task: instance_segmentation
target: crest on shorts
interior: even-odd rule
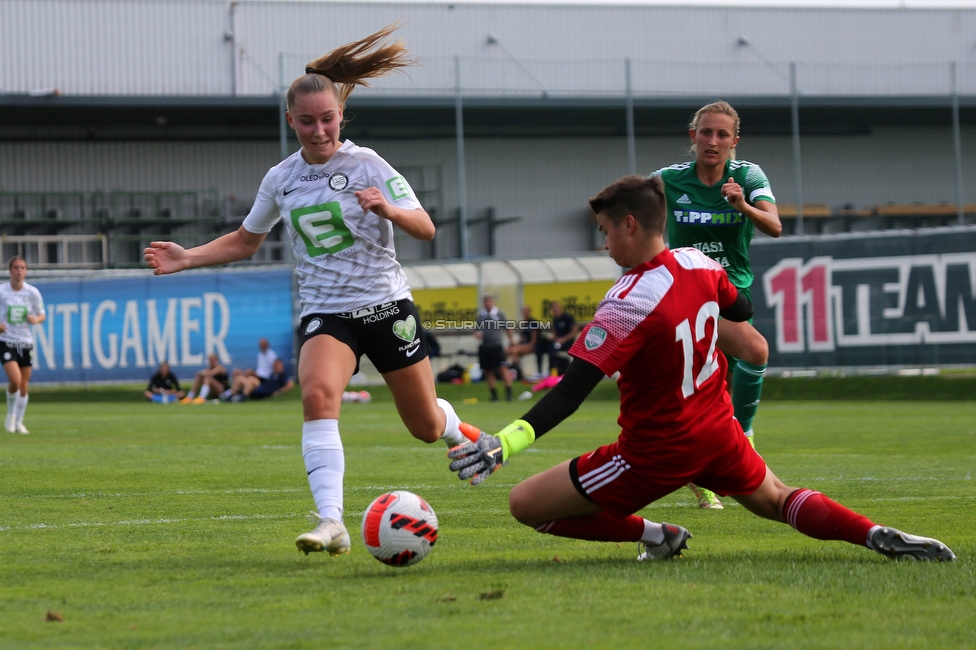
[[[342,171],[332,174],[329,180],[329,185],[331,189],[338,191],[344,189],[348,184],[348,177]]]
[[[311,334],[322,326],[323,322],[321,318],[317,317],[311,320],[307,325],[304,332],[306,336]]]
[[[413,315],[409,315],[405,320],[398,320],[393,323],[393,333],[399,338],[405,341],[412,342],[415,338],[417,327],[416,320]]]
[[[584,343],[587,350],[594,350],[600,347],[605,342],[607,335],[607,331],[597,326],[592,326],[588,330],[584,340]]]

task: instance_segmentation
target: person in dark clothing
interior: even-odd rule
[[[560,302],[556,301],[551,303],[550,308],[553,315],[552,322],[552,337],[549,359],[550,369],[557,369],[558,374],[563,375],[569,362],[568,351],[572,346],[579,333],[580,329],[573,316],[565,312]]]
[[[265,379],[260,379],[256,377],[242,376],[235,378],[230,401],[239,402],[248,399],[261,399],[275,397],[289,390],[294,387],[294,381],[285,372],[284,362],[280,359],[274,361],[271,375]]]
[[[144,393],[145,398],[150,401],[161,403],[166,403],[179,400],[185,396],[185,392],[180,389],[179,381],[172,372],[167,361],[162,361],[159,365],[157,372],[152,375]]]

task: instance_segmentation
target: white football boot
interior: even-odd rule
[[[639,562],[648,560],[665,559],[682,556],[682,550],[688,549],[687,542],[692,536],[688,530],[680,526],[663,522],[661,524],[664,535],[664,540],[661,544],[654,546],[642,542],[638,543],[639,555],[637,559]]]
[[[307,555],[311,552],[328,552],[331,557],[350,553],[350,537],[343,523],[334,519],[324,518],[316,512],[312,511],[308,516],[309,520],[319,524],[311,531],[301,535],[295,540],[296,547]]]
[[[906,559],[928,561],[954,561],[957,557],[945,544],[935,539],[912,535],[890,527],[880,527],[869,538],[871,545],[878,552],[886,556],[897,560]]]

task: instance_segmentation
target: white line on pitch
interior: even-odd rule
[[[7,500],[105,498],[141,498],[149,496],[200,496],[226,494],[285,494],[306,492],[308,488],[240,488],[224,490],[179,490],[164,492],[126,493],[116,492],[89,492],[62,494],[18,495],[12,494],[3,496]],[[947,482],[972,480],[970,475],[963,477],[899,477],[889,478],[867,477],[790,477],[789,482],[793,484],[806,484],[815,485],[819,483],[852,481],[867,482],[923,482],[932,481]],[[346,487],[346,492],[408,490],[415,491],[466,488],[467,482],[450,482],[441,484],[415,484],[411,485],[393,484]],[[515,484],[496,481],[487,483],[477,488],[481,490],[489,489],[512,488]]]
[[[219,521],[279,520],[300,519],[300,515],[292,514],[281,514],[277,515],[226,515],[203,517],[170,518],[124,520],[105,522],[74,522],[59,524],[48,524],[42,522],[17,526],[0,526],[0,532],[32,530],[51,530],[63,528],[88,528],[103,527],[152,526],[171,525],[192,522]],[[481,512],[495,514],[507,513],[508,509],[494,508],[481,509]],[[467,511],[457,510],[443,510],[442,515],[462,514]],[[345,513],[350,517],[361,518],[363,511]]]

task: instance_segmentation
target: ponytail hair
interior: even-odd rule
[[[396,22],[358,41],[346,44],[307,64],[304,75],[298,78],[291,84],[286,96],[287,108],[291,110],[298,96],[329,90],[334,93],[340,106],[343,106],[356,85],[369,86],[367,79],[383,76],[404,67],[416,64],[416,59],[408,58],[406,44],[401,39],[383,46],[382,41],[400,27],[400,22]]]

